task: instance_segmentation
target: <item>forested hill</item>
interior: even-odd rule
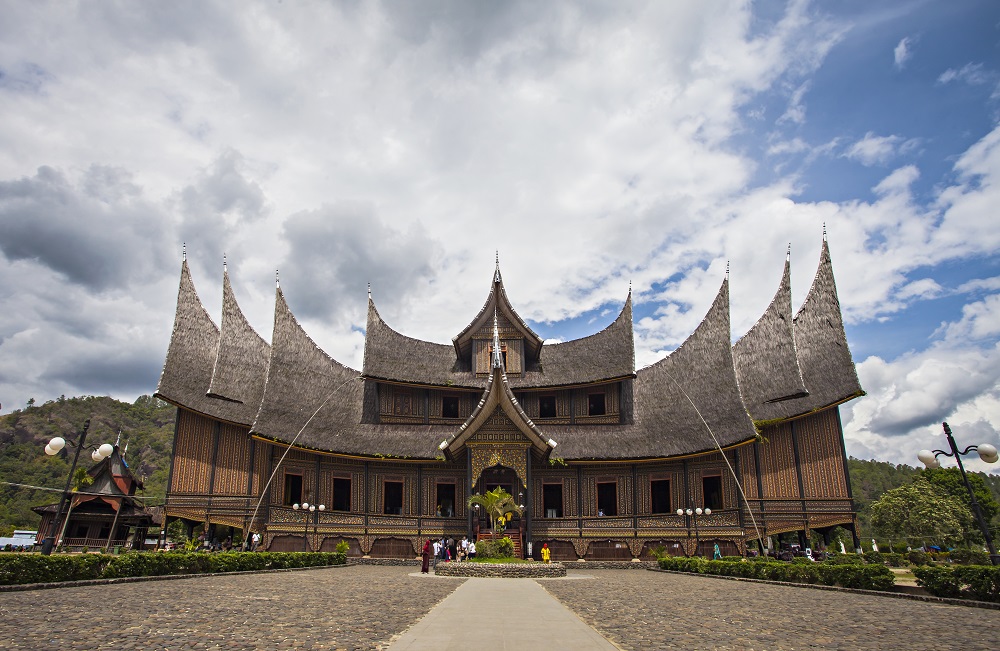
[[[141,396],[132,404],[105,397],[85,396],[59,399],[0,416],[0,482],[0,536],[15,528],[36,529],[39,517],[29,509],[33,506],[58,501],[59,491],[64,487],[75,450],[69,444],[58,456],[50,457],[43,452],[44,446],[54,435],[77,441],[85,420],[91,421],[86,443],[88,447],[115,442],[119,436],[122,450],[128,444],[126,462],[136,476],[145,482],[145,493],[151,505],[162,504],[169,467],[175,407],[149,396]],[[88,450],[83,450],[77,467],[88,468],[93,465]],[[9,485],[13,483],[58,489],[52,492]]]
[[[121,431],[121,447],[128,443],[126,461],[136,476],[145,481],[145,494],[150,505],[162,504],[169,467],[175,408],[151,396],[142,396],[131,404],[104,397],[87,396],[75,398],[62,398],[0,417],[0,482],[0,528],[0,535],[5,535],[14,528],[36,529],[40,518],[29,509],[33,506],[57,501],[59,491],[65,484],[73,450],[69,445],[59,456],[49,457],[43,453],[44,445],[54,436],[76,439],[88,417],[91,423],[87,441],[88,446],[115,441]],[[912,481],[921,471],[914,467],[879,461],[868,461],[851,458],[848,466],[863,533],[867,531],[868,506],[886,491]],[[981,475],[996,497],[1000,501],[1000,475]],[[53,492],[14,486],[10,483],[55,488]],[[92,464],[88,454],[81,454],[79,466],[88,469]]]

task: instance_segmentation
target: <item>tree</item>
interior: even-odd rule
[[[491,529],[496,531],[496,527],[499,522],[505,522],[512,513],[522,514],[522,509],[516,503],[511,495],[499,487],[482,495],[474,495],[469,498],[468,505],[472,507],[477,504],[485,510],[490,520]]]
[[[944,492],[957,498],[973,513],[971,499],[957,467],[926,469],[921,473],[931,484]],[[967,478],[982,512],[985,522],[991,523],[1000,510],[1000,505],[997,501],[981,475],[977,473],[967,472]],[[965,537],[983,543],[982,535],[974,519],[969,528],[965,533]]]
[[[927,540],[955,544],[973,523],[973,515],[964,502],[931,484],[927,479],[921,477],[912,483],[888,491],[871,505],[871,518],[872,526],[878,534],[891,538],[905,539],[922,544]]]

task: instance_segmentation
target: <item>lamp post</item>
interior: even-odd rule
[[[676,512],[678,516],[686,516],[686,522],[688,530],[688,534],[690,537],[690,519],[693,518],[696,537],[696,555],[699,550],[700,544],[700,538],[697,517],[703,515],[711,515],[711,508],[697,508],[693,509],[689,508],[685,509],[678,508]]]
[[[68,444],[76,448],[67,479],[54,519],[51,523],[49,535],[43,539],[41,554],[50,555],[55,544],[55,537],[59,529],[59,525],[70,489],[81,450],[85,447],[90,424],[89,418],[84,424],[83,429],[80,434],[78,442],[67,440],[62,437],[54,437],[47,443],[44,449],[45,453],[50,456],[56,456]],[[94,449],[91,456],[93,461],[98,462],[111,455],[114,448],[110,443],[105,443]]]
[[[941,450],[919,450],[917,457],[929,469],[940,467],[939,456],[943,455],[955,458],[965,486],[968,492],[975,515],[989,551],[990,558],[993,565],[1000,565],[1000,555],[998,555],[988,527],[973,491],[961,460],[961,456],[967,455],[974,450],[978,453],[982,461],[989,463],[996,463],[1000,458],[996,447],[990,444],[982,444],[969,446],[960,452],[947,422],[943,422],[942,426],[952,452]]]
[[[308,551],[308,527],[310,515],[314,514],[317,510],[321,512],[326,508],[324,504],[317,505],[304,502],[301,504],[296,503],[292,505],[293,510],[302,510],[304,514],[304,552]],[[318,529],[318,514],[314,516],[314,531]]]

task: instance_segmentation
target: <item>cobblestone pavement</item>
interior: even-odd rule
[[[366,566],[121,584],[74,587],[0,594],[0,649],[120,650],[253,649],[378,649],[414,623],[461,584],[464,580],[408,576],[413,567]]]
[[[777,650],[822,649],[868,650],[873,649],[995,650],[1000,648],[1000,611],[839,592],[644,571],[589,570],[581,573],[595,577],[591,580],[547,580],[538,582],[552,595],[613,642],[626,650],[665,649]]]

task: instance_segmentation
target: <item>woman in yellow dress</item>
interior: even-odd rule
[[[551,551],[548,547],[547,543],[543,543],[543,545],[541,549],[541,553],[542,561],[546,563],[550,563]]]

